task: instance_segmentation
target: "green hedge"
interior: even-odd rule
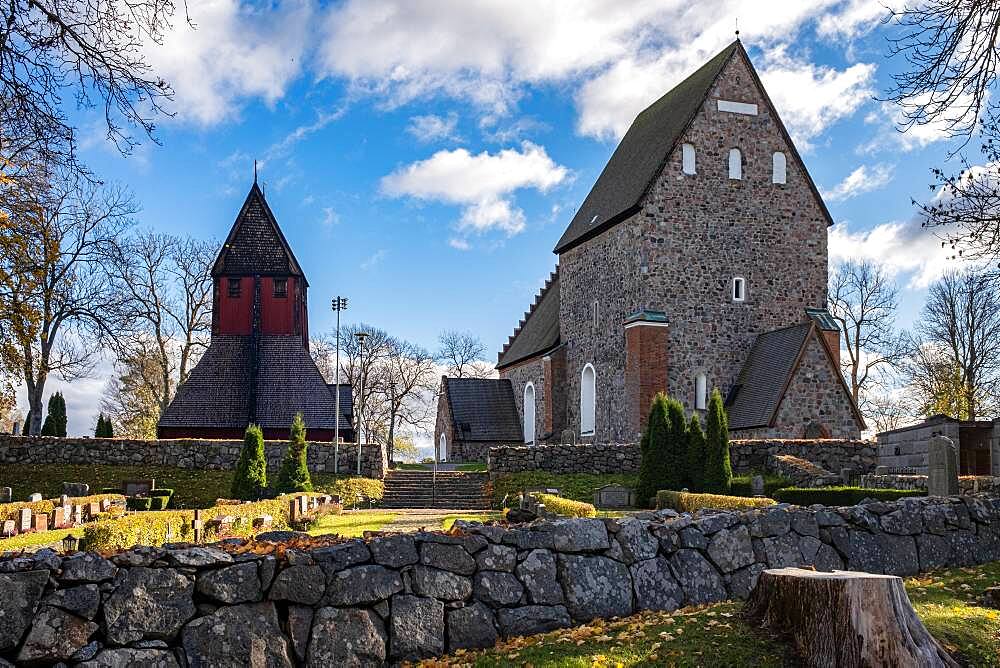
[[[699,509],[706,508],[734,510],[754,508],[775,505],[777,501],[767,498],[750,498],[737,496],[693,493],[662,490],[656,494],[656,509],[672,509],[681,512],[692,512]]]
[[[126,506],[129,511],[149,511],[152,507],[152,499],[149,497],[129,497],[126,501]]]
[[[775,491],[774,498],[778,501],[803,506],[818,504],[826,506],[847,506],[856,505],[865,499],[876,499],[882,501],[894,501],[902,498],[926,496],[926,492],[922,490],[911,490],[867,488],[839,486],[841,487],[802,488],[789,487]]]
[[[596,517],[597,513],[596,509],[592,504],[564,498],[556,495],[539,493],[533,494],[539,502],[544,504],[547,510],[562,516],[571,517],[585,517],[589,518]]]
[[[21,510],[25,508],[30,508],[34,514],[51,514],[60,500],[56,499],[46,499],[36,502],[13,502],[0,504],[0,521],[17,518]],[[114,494],[98,494],[79,497],[70,497],[70,505],[84,505],[108,499],[114,502],[122,502],[126,498],[119,493]]]
[[[745,475],[734,476],[731,483],[730,494],[734,496],[749,497],[753,497],[752,484],[752,478],[758,473],[753,473]],[[764,482],[764,496],[772,497],[777,490],[793,486],[793,481],[786,477],[770,474],[763,474]]]
[[[382,480],[360,477],[338,478],[321,486],[321,491],[327,494],[339,496],[343,506],[348,507],[358,505],[364,500],[372,499],[378,501],[384,497],[384,484]]]
[[[594,494],[599,487],[614,483],[635,489],[637,481],[637,474],[558,474],[541,471],[530,471],[499,476],[491,483],[493,503],[497,507],[501,507],[505,494],[508,498],[508,506],[521,491],[538,488],[554,488],[559,489],[561,497],[589,503],[593,501]]]

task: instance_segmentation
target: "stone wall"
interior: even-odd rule
[[[183,439],[150,440],[85,438],[27,437],[0,435],[0,464],[67,464],[142,465],[171,466],[192,469],[235,469],[243,441]],[[315,472],[334,472],[335,449],[339,461],[338,472],[353,474],[357,471],[357,444],[343,443],[336,449],[330,442],[310,442],[307,453],[309,469]],[[381,479],[385,477],[387,463],[385,447],[380,444],[362,444],[361,472],[363,476]],[[287,441],[265,441],[265,449],[269,469],[277,471],[287,446]]]
[[[885,488],[919,490],[927,490],[928,484],[928,475],[889,474],[885,475],[870,474],[861,476],[859,482],[860,486],[870,488]],[[959,493],[963,495],[986,493],[1000,495],[1000,477],[986,476],[960,476],[959,481]]]
[[[638,444],[628,444],[589,444],[534,446],[511,445],[490,449],[488,460],[488,467],[491,477],[511,473],[537,470],[555,473],[638,473],[641,458]],[[874,442],[831,439],[768,439],[763,440],[730,440],[730,453],[733,470],[736,475],[757,471],[771,471],[771,457],[778,455],[789,455],[808,461],[838,476],[842,468],[852,468],[858,474],[874,471],[876,459]]]
[[[763,569],[791,566],[855,570],[904,576],[950,566],[967,566],[1000,559],[1000,499],[985,497],[927,497],[841,508],[779,506],[744,512],[702,512],[692,516],[663,511],[625,519],[572,519],[509,527],[459,523],[462,534],[421,533],[388,535],[307,550],[288,550],[282,559],[254,553],[232,554],[215,547],[140,548],[105,558],[90,552],[61,557],[49,551],[0,559],[0,658],[28,665],[66,662],[89,667],[123,665],[178,666],[232,665],[309,666],[376,665],[439,655],[459,649],[493,645],[499,637],[527,635],[601,618],[748,597]]]
[[[893,467],[907,467],[915,469],[918,473],[927,474],[928,443],[931,437],[939,434],[948,437],[958,446],[960,439],[960,425],[958,421],[942,416],[937,416],[916,425],[878,434],[877,436],[879,465]]]

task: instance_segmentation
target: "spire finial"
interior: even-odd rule
[[[257,161],[255,158],[254,163],[254,184],[258,183],[257,182]]]
[[[739,41],[739,37],[740,33],[738,25],[738,17],[736,17],[735,22],[735,32],[736,40]]]

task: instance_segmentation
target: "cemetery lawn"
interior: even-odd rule
[[[680,666],[750,666],[761,668],[799,665],[788,646],[780,639],[746,624],[741,617],[743,602],[726,602],[671,612],[645,612],[626,618],[607,621],[598,620],[588,625],[505,641],[488,650],[475,652],[461,651],[440,659],[423,662],[425,666],[456,665],[482,667],[507,666],[532,666],[536,668],[603,668],[659,665]],[[931,633],[963,666],[1000,666],[1000,611],[978,606],[984,588],[1000,584],[1000,561],[973,568],[956,568],[906,579],[907,592],[918,614]]]
[[[468,462],[456,465],[455,469],[456,471],[473,472],[484,472],[488,471],[486,463],[482,462]]]
[[[541,471],[530,471],[499,476],[492,484],[494,505],[499,506],[506,494],[508,498],[508,502],[522,490],[533,488],[556,488],[564,498],[593,504],[595,491],[599,488],[612,483],[634,488],[637,482],[637,474],[558,474]]]
[[[308,533],[314,536],[330,534],[336,534],[346,537],[361,537],[365,531],[377,531],[397,517],[396,513],[376,511],[361,511],[348,511],[335,515],[331,514],[321,517],[317,523]]]
[[[57,498],[62,494],[62,482],[80,482],[89,484],[92,494],[100,493],[103,488],[118,488],[123,479],[154,478],[157,488],[174,488],[173,507],[180,509],[207,508],[214,506],[217,498],[229,498],[233,471],[188,469],[163,466],[61,465],[39,465],[13,464],[3,466],[0,485],[11,486],[13,500],[26,500],[31,493],[38,492],[46,499]],[[312,484],[318,489],[333,482],[337,476],[329,473],[312,473]]]

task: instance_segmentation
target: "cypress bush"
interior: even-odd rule
[[[41,435],[61,437],[65,437],[67,433],[67,416],[65,400],[60,392],[56,392],[49,396],[47,407],[47,414],[42,426]]]
[[[729,448],[728,421],[720,391],[716,388],[712,393],[709,403],[706,421],[706,461],[703,487],[705,492],[719,494],[728,494],[731,486],[732,472]]]
[[[289,445],[279,471],[276,489],[279,493],[308,492],[313,491],[307,464],[307,446],[305,438],[306,427],[301,413],[297,413],[291,425]]]
[[[691,492],[702,492],[704,488],[704,481],[706,457],[706,437],[701,425],[700,419],[697,413],[693,413],[688,424],[687,443],[687,459],[688,487]]]
[[[666,445],[668,438],[667,409],[667,397],[659,392],[654,398],[640,444],[641,454],[640,470],[636,487],[637,501],[641,507],[648,507],[658,491],[665,476],[664,464]]]
[[[667,402],[667,443],[665,452],[664,471],[664,476],[658,489],[680,490],[689,485],[689,477],[687,467],[687,421],[683,404],[675,398],[669,398]]]
[[[99,415],[95,432],[95,437],[102,438],[109,438],[113,437],[113,427],[110,418],[106,418],[102,411]]]
[[[267,486],[266,461],[262,430],[258,425],[250,424],[245,431],[244,443],[238,461],[231,488],[231,497],[243,500],[259,500]]]

